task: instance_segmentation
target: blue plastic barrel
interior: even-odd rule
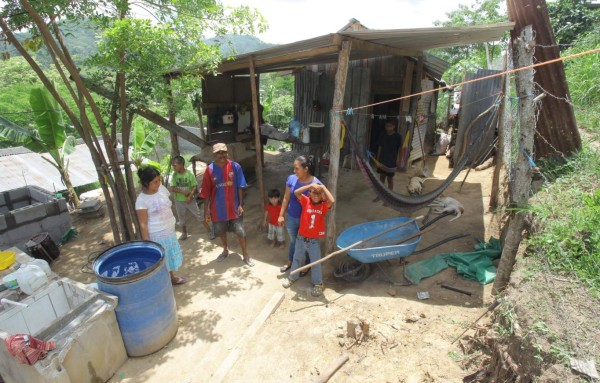
[[[114,246],[105,251],[94,261],[93,268],[100,290],[118,297],[118,304],[116,308],[116,316],[128,356],[134,357],[148,355],[162,348],[175,336],[178,326],[175,300],[172,286],[164,258],[164,249],[159,244],[149,241],[133,241]]]

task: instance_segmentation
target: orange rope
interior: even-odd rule
[[[353,108],[349,108],[344,110],[340,110],[339,112],[346,112],[350,109],[355,110],[366,108],[391,102],[409,98],[435,92],[446,89],[448,89],[467,84],[488,79],[518,72],[524,70],[538,67],[582,56],[589,54],[600,52],[600,48],[594,49],[567,56],[539,63],[494,74],[446,86],[413,94],[392,99]]]

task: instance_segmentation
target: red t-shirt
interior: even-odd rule
[[[302,195],[299,201],[302,207],[302,213],[300,219],[300,224],[298,233],[306,238],[325,238],[325,216],[329,209],[326,200],[316,205],[314,205],[312,201],[308,196]]]
[[[269,224],[277,226],[278,224],[278,219],[282,206],[283,205],[279,204],[275,206],[270,203],[268,203],[266,207],[266,211],[268,212],[269,216]]]

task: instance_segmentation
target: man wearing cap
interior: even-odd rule
[[[237,163],[228,159],[227,146],[223,143],[212,145],[214,160],[207,168],[204,174],[201,190],[200,197],[205,199],[204,210],[205,220],[213,222],[214,234],[220,238],[224,248],[223,252],[217,257],[217,262],[221,262],[227,258],[229,254],[227,242],[227,231],[232,231],[238,236],[242,250],[244,263],[249,266],[254,266],[254,261],[247,255],[246,236],[243,224],[243,190],[247,185],[241,166]]]

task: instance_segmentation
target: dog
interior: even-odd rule
[[[409,183],[407,186],[408,192],[412,195],[416,195],[421,194],[422,190],[422,185],[425,180],[425,178],[415,176],[415,177],[410,178]]]
[[[459,218],[464,212],[464,206],[460,202],[453,198],[449,197],[437,197],[432,203],[427,206],[432,208],[434,213],[438,214],[447,213],[451,213],[457,216],[449,221],[452,221]]]

